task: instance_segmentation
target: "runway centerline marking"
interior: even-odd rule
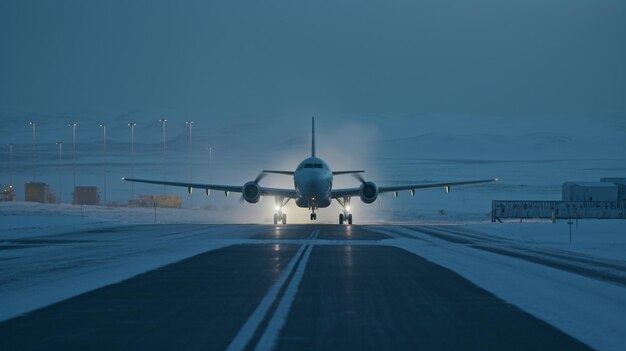
[[[297,288],[302,277],[311,252],[313,247],[313,243],[307,242],[302,245],[287,266],[281,275],[268,291],[252,314],[229,345],[227,351],[239,351],[244,350],[253,337],[258,328],[265,319],[283,287],[287,282],[289,277],[291,277],[287,288],[283,294],[280,301],[258,343],[256,349],[259,350],[265,350],[270,348],[274,345],[280,331],[286,320],[289,310],[297,292]],[[320,230],[313,230],[311,234],[307,237],[307,241],[315,240]],[[264,348],[260,346],[267,344],[269,347]]]
[[[290,281],[287,288],[284,293],[281,300],[264,332],[254,350],[271,350],[275,345],[280,332],[286,321],[293,302],[297,293],[299,285],[302,279],[311,252],[313,248],[313,244],[309,244],[306,249],[300,262],[297,267],[294,275]],[[311,239],[314,240],[318,233]]]

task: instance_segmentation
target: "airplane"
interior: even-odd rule
[[[350,207],[351,197],[359,197],[361,201],[369,205],[377,199],[379,194],[392,192],[396,198],[399,191],[410,191],[413,197],[418,189],[443,188],[449,193],[451,186],[478,184],[498,181],[498,178],[455,182],[413,184],[388,186],[379,186],[371,181],[366,181],[361,175],[365,170],[332,171],[326,162],[316,156],[315,131],[315,120],[313,116],[312,125],[311,156],[303,160],[294,171],[270,170],[264,170],[253,180],[242,185],[225,185],[163,181],[127,178],[122,179],[126,181],[181,187],[186,187],[191,195],[193,189],[204,189],[208,197],[211,190],[223,191],[227,197],[231,193],[242,193],[242,199],[249,203],[256,203],[264,196],[275,196],[275,203],[274,224],[287,224],[287,216],[282,210],[287,203],[293,199],[296,205],[301,208],[308,208],[311,212],[310,217],[312,221],[317,219],[316,210],[329,207],[335,199],[343,209],[339,216],[339,224],[353,224],[353,218]],[[289,189],[263,187],[259,183],[267,174],[275,174],[293,176],[294,188]],[[359,187],[339,189],[333,189],[333,176],[346,175],[351,174],[362,183]]]

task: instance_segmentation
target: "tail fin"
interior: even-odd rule
[[[312,136],[311,153],[311,157],[316,157],[315,137],[315,119],[313,115],[312,120]]]

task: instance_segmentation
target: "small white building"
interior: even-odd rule
[[[569,201],[590,202],[595,201],[610,201],[614,202],[618,201],[618,185],[608,182],[564,182],[562,188],[562,201]]]
[[[614,184],[618,187],[618,201],[626,201],[626,178],[601,178],[601,182],[613,183]]]

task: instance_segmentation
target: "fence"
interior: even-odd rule
[[[539,218],[549,218],[553,220],[560,219],[584,218],[605,219],[626,219],[626,202],[615,202],[603,201],[585,202],[563,201],[510,201],[492,200],[492,222],[499,221],[504,218],[518,218],[522,219]]]

